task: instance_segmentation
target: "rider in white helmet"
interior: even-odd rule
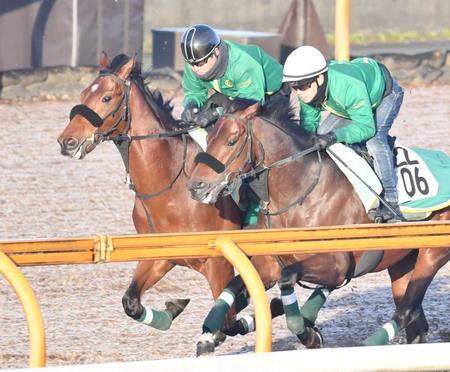
[[[288,56],[283,69],[283,82],[288,82],[300,101],[300,125],[308,131],[315,133],[314,144],[322,150],[336,142],[353,144],[366,142],[367,148],[374,160],[375,170],[383,185],[385,201],[392,207],[393,211],[381,204],[378,210],[369,211],[369,217],[381,216],[386,222],[399,222],[402,218],[398,205],[397,178],[393,162],[394,157],[388,138],[388,133],[400,109],[403,99],[403,90],[389,72],[385,66],[370,58],[358,58],[350,62],[332,60],[327,62],[319,50],[311,46],[303,46],[296,49]],[[331,113],[320,123],[321,113],[325,110]]]

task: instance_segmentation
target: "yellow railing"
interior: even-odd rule
[[[30,330],[31,348],[30,366],[40,366],[45,357],[45,344],[41,314],[33,294],[20,271],[13,272],[13,263],[19,266],[133,261],[147,259],[182,259],[215,257],[223,255],[234,265],[242,276],[254,302],[257,327],[256,352],[262,352],[271,350],[271,330],[270,311],[262,282],[247,257],[255,255],[279,255],[297,253],[322,253],[326,252],[407,249],[422,248],[445,248],[450,246],[450,221],[391,224],[354,225],[350,226],[261,230],[219,231],[214,232],[118,236],[100,235],[85,237],[56,239],[9,241],[0,241],[0,252],[4,252],[0,270],[16,289],[26,312]],[[41,330],[32,328],[35,323]]]
[[[351,0],[336,0],[335,23],[335,59],[340,60],[349,60],[350,56],[350,20]]]

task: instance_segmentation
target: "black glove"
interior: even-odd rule
[[[220,117],[219,112],[214,108],[208,108],[204,110],[203,110],[197,114],[195,121],[197,126],[204,128],[213,123]]]
[[[330,133],[322,134],[316,134],[313,138],[313,146],[316,146],[318,150],[322,150],[334,144],[337,140],[336,136],[334,132],[328,132]]]
[[[199,110],[196,104],[192,102],[189,102],[181,115],[181,123],[179,123],[183,126],[189,126],[195,124],[197,120],[196,116],[197,117]]]

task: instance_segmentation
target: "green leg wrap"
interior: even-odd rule
[[[303,333],[305,329],[304,319],[300,311],[298,303],[296,297],[295,292],[293,288],[286,289],[282,289],[281,293],[287,324],[288,329],[295,335]]]
[[[240,293],[236,298],[235,301],[235,305],[236,313],[238,313],[247,307],[249,303],[248,299],[244,293]]]
[[[313,324],[314,324],[317,318],[318,313],[326,301],[329,291],[325,289],[324,290],[320,289],[315,289],[311,295],[302,307],[301,310],[303,317]]]
[[[259,204],[256,200],[252,199],[249,204],[249,205],[244,221],[244,226],[252,225],[256,225],[258,221]]]
[[[363,342],[363,346],[368,346],[385,345],[389,343],[399,332],[399,328],[397,324],[394,320],[391,320],[382,327],[377,330],[373,335],[369,337]]]
[[[171,314],[167,311],[160,311],[151,309],[147,310],[144,306],[144,311],[142,315],[138,320],[140,322],[148,325],[159,330],[168,330],[172,323],[172,318]]]
[[[210,311],[205,320],[203,326],[203,332],[209,332],[214,333],[220,330],[223,324],[226,315],[233,303],[235,299],[233,294],[230,290],[225,289],[216,301],[213,307]]]

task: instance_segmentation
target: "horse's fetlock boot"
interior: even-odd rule
[[[280,279],[278,281],[279,288],[282,290],[285,289],[293,288],[295,285],[298,279],[298,273],[292,270],[288,269],[287,269],[282,270],[282,271]]]

